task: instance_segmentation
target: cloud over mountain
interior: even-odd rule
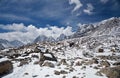
[[[31,25],[26,26],[22,23],[18,24],[15,23],[6,25],[0,24],[0,29],[7,30],[10,32],[0,33],[0,39],[6,39],[10,41],[15,40],[19,40],[25,43],[27,43],[33,41],[36,37],[40,35],[44,35],[48,37],[52,36],[52,37],[56,38],[62,34],[64,34],[68,36],[72,34],[73,34],[72,27],[68,26],[66,28],[64,27],[50,26],[43,28],[40,27],[40,28],[35,27],[37,26]]]

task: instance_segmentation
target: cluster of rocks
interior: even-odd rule
[[[29,49],[25,51],[23,53],[23,49],[25,50],[25,47],[18,49],[12,49],[3,54],[3,52],[0,57],[1,58],[6,57],[10,59],[9,64],[7,61],[5,66],[9,67],[8,68],[2,67],[0,64],[0,76],[1,74],[4,75],[6,73],[11,72],[13,69],[12,63],[10,63],[11,61],[14,62],[19,62],[18,68],[19,67],[29,64],[32,60],[34,58],[36,58],[40,60],[34,62],[35,65],[38,64],[42,67],[44,66],[52,68],[58,67],[60,69],[58,70],[54,70],[54,74],[57,75],[65,74],[65,75],[76,71],[75,68],[75,67],[80,66],[81,68],[81,70],[87,69],[87,65],[88,66],[98,71],[96,74],[96,75],[103,76],[104,73],[108,78],[119,78],[120,73],[119,68],[120,62],[110,62],[113,61],[118,61],[120,59],[119,55],[116,55],[117,50],[113,48],[113,49],[109,50],[114,54],[108,56],[104,55],[95,56],[86,51],[87,52],[83,52],[83,55],[85,58],[76,57],[72,58],[64,58],[66,59],[56,57],[56,54],[63,51],[63,56],[67,56],[66,55],[64,52],[67,48],[72,49],[70,48],[75,48],[80,49],[81,47],[81,46],[74,42],[66,41],[69,43],[65,45],[64,43],[60,42],[61,43],[52,44],[46,44],[46,43],[41,44],[42,48],[40,46],[36,45],[34,45],[34,48],[29,46],[26,47],[31,48],[29,51]],[[101,47],[97,49],[96,53],[104,53],[105,51],[106,50],[102,47]],[[93,44],[90,46],[88,45],[90,49],[95,48],[96,45],[100,45],[98,44]],[[62,65],[66,66],[66,68],[64,70],[60,68],[61,66]],[[33,55],[33,53],[38,53],[38,55]],[[72,78],[80,78],[76,76],[75,76]],[[49,77],[51,75],[46,75],[46,77]],[[63,76],[63,78],[66,78],[66,76]],[[44,48],[45,50],[43,51],[42,49]],[[18,58],[18,57],[22,57],[23,58]],[[47,49],[45,46],[47,45]],[[3,64],[5,63],[0,62]],[[38,56],[39,54],[40,56],[40,57]],[[50,46],[49,48],[48,45]],[[51,46],[51,45],[52,45],[52,49]],[[115,67],[110,67],[113,66]],[[4,72],[3,70],[4,68]],[[11,53],[12,52],[14,53]],[[28,57],[29,56],[31,57]],[[6,72],[7,71],[9,72]]]

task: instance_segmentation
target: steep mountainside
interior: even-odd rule
[[[98,36],[106,35],[117,36],[118,37],[120,33],[120,18],[114,17],[109,19],[108,19],[98,23],[94,24],[85,24],[81,26],[80,27],[77,32],[73,35],[73,39],[75,37],[76,38],[86,36],[95,36],[93,37]]]

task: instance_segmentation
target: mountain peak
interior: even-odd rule
[[[113,17],[108,19],[107,19],[100,22],[96,24],[84,24],[80,26],[78,30],[73,36],[74,37],[91,36],[106,35],[117,35],[115,34],[120,32],[119,30],[120,24],[120,18],[118,17]]]

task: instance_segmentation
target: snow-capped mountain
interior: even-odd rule
[[[25,44],[20,41],[16,40],[13,41],[9,41],[11,42],[9,43],[15,47],[19,47]]]
[[[84,24],[80,26],[76,32],[75,34],[74,32],[74,36],[73,34],[72,38],[76,38],[84,36],[86,36],[88,32],[89,32],[95,29],[97,27],[92,24]]]
[[[35,43],[38,42],[44,42],[48,41],[51,42],[56,40],[51,36],[52,37],[46,37],[45,35],[41,35],[37,37],[34,41]]]
[[[72,36],[76,38],[86,36],[95,36],[110,35],[114,35],[119,36],[120,32],[120,18],[114,17],[109,19],[108,19],[98,23],[94,24],[84,24],[80,26],[78,30],[78,31]]]
[[[118,36],[119,36],[120,32],[120,18],[114,17],[112,18],[111,18],[107,20],[105,20],[99,23],[98,24],[97,28],[93,31],[94,32],[90,34],[93,36],[95,36],[100,35],[98,36],[105,35]]]
[[[0,39],[0,44],[4,47],[6,48],[13,47],[13,46],[9,41],[4,39]]]
[[[60,41],[67,39],[67,36],[63,34],[62,34],[55,40]]]
[[[17,40],[11,41],[6,40],[4,39],[0,39],[0,44],[1,46],[0,47],[1,49],[4,48],[17,47],[21,47],[19,46],[25,45],[23,43]]]
[[[63,34],[62,34],[56,39],[52,37],[53,36],[48,37],[44,35],[41,35],[37,37],[34,41],[35,42],[44,42],[48,41],[48,42],[61,41],[67,39],[67,36]]]
[[[6,49],[5,48],[1,43],[0,45],[0,50]]]

